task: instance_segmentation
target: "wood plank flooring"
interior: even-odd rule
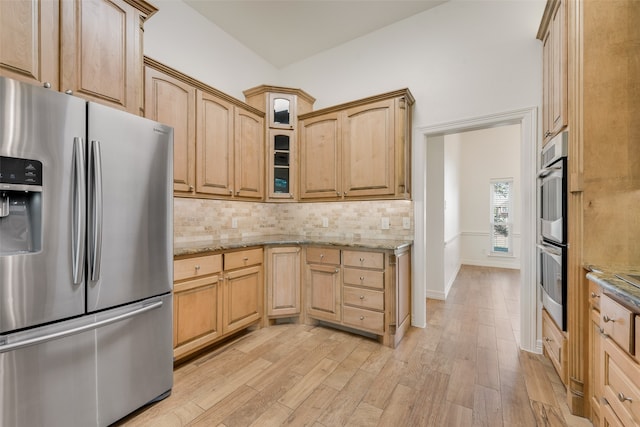
[[[117,423],[122,426],[305,426],[322,427],[345,426],[590,426],[589,421],[571,415],[565,402],[565,389],[549,361],[541,356],[519,350],[519,271],[463,266],[446,301],[427,300],[427,328],[411,328],[397,349],[392,350],[364,337],[325,327],[287,324],[256,330],[176,368],[172,396]]]

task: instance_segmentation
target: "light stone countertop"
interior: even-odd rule
[[[640,268],[628,267],[610,267],[589,265],[584,267],[589,271],[586,277],[601,286],[605,292],[609,293],[626,302],[640,311],[640,288],[637,287],[615,276],[615,274],[625,274],[640,275]]]
[[[389,250],[395,251],[407,248],[413,244],[413,240],[368,239],[362,239],[342,237],[303,236],[295,235],[269,235],[230,239],[202,240],[191,242],[174,243],[174,257],[202,254],[217,251],[237,249],[255,246],[272,245],[318,245],[348,247],[368,249]]]

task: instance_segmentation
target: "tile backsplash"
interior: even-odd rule
[[[413,205],[412,201],[396,200],[309,203],[271,203],[245,202],[199,199],[174,198],[174,240],[179,243],[203,240],[249,237],[265,235],[285,234],[372,239],[413,239]],[[381,229],[383,218],[389,218],[389,229]],[[410,228],[404,228],[406,220]]]

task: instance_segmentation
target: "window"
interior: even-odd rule
[[[490,229],[490,251],[491,255],[512,255],[512,211],[513,183],[513,179],[492,179],[490,183],[490,216],[491,220]]]

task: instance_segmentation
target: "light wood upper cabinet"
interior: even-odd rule
[[[222,196],[231,196],[233,186],[234,142],[233,138],[234,130],[234,108],[233,104],[198,89],[197,94],[197,136],[196,140],[197,154],[196,171],[197,169],[197,192]]]
[[[341,142],[342,136],[338,112],[331,112],[326,114],[306,119],[300,122],[300,161],[299,165],[300,181],[300,199],[326,198],[337,198],[341,196]]]
[[[150,58],[145,58],[145,116],[174,127],[174,189],[176,196],[211,198],[238,198],[250,200],[262,200],[264,194],[264,115],[246,104]]]
[[[195,106],[196,90],[188,84],[165,73],[150,67],[145,67],[145,117],[174,127],[174,192],[179,193],[189,193],[194,190],[195,180],[195,150],[196,128],[196,111]]]
[[[543,131],[543,139],[545,143],[567,126],[568,122],[567,104],[568,100],[567,59],[567,35],[566,0],[549,1],[537,36],[543,43],[543,109],[542,113]]]
[[[235,175],[234,190],[236,196],[245,198],[262,199],[264,195],[264,119],[256,114],[236,106],[234,119],[235,127]]]
[[[343,195],[348,196],[393,195],[395,191],[394,187],[395,169],[395,126],[394,107],[395,99],[391,99],[352,108],[345,111],[342,128],[343,136]]]
[[[401,199],[409,197],[410,152],[410,140],[411,106],[414,101],[409,91],[405,89],[306,114],[300,117],[299,134],[300,158],[299,166],[300,182],[300,199],[315,199],[339,200],[348,199]]]
[[[54,89],[66,92],[139,115],[142,111],[143,86],[142,65],[142,49],[143,21],[158,9],[142,0],[13,0],[0,2],[0,74],[32,83],[42,84],[47,83]]]
[[[59,69],[58,65],[59,47],[59,2],[51,0],[36,0],[34,1],[0,1],[0,74],[7,77],[36,84],[48,83],[54,91],[59,89]]]

